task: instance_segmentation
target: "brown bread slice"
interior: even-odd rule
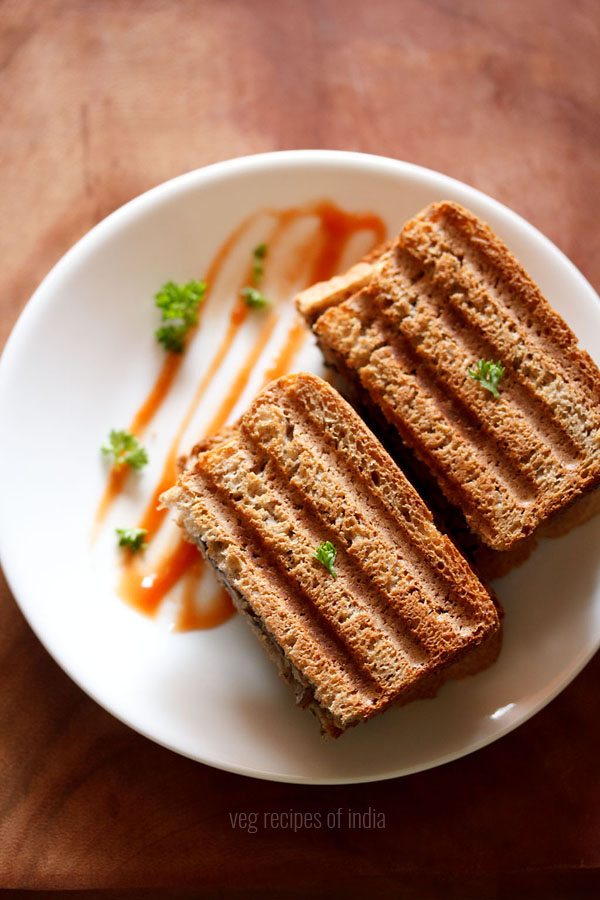
[[[326,285],[321,285],[318,315],[307,315],[304,294],[298,297],[298,306],[310,322],[328,363],[338,370],[376,420],[383,420],[405,449],[413,454],[449,504],[461,513],[476,539],[486,547],[523,556],[532,538],[552,518],[600,485],[600,372],[561,317],[550,306],[530,278],[490,228],[456,203],[435,203],[406,224],[394,246],[370,265],[370,278],[363,277],[358,290],[328,306]],[[500,360],[506,369],[497,399],[468,376],[468,368],[481,359]]]
[[[177,485],[163,496],[163,503],[173,510],[186,535],[207,557],[286,678],[296,685],[298,702],[314,710],[325,730],[334,736],[392,704],[432,694],[444,679],[478,670],[496,658],[500,639],[499,617],[493,601],[449,539],[439,533],[426,506],[363,422],[334,389],[314,375],[298,374],[279,379],[264,390],[226,438],[189,457]],[[337,547],[336,579],[313,557],[318,546],[329,539]]]
[[[301,292],[297,299],[297,308],[311,326],[323,312],[332,307],[338,305],[369,284],[371,280],[391,254],[391,244],[387,243],[378,247],[344,273],[336,276],[325,282],[318,282]]]

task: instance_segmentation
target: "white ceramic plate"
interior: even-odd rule
[[[156,375],[163,354],[152,338],[157,316],[150,299],[162,282],[201,276],[219,241],[248,214],[261,207],[281,208],[327,197],[348,210],[372,210],[383,217],[392,233],[428,202],[449,197],[466,205],[487,220],[516,254],[595,359],[600,361],[600,304],[588,282],[550,242],[517,215],[477,191],[437,173],[397,161],[342,152],[296,151],[239,159],[195,171],[157,187],[118,210],[84,237],[49,274],[24,311],[5,349],[0,370],[0,514],[0,547],[4,569],[22,610],[47,649],[76,682],[110,712],[153,740],[207,764],[256,777],[293,782],[340,783],[390,778],[435,766],[480,748],[524,722],[569,683],[596,650],[600,633],[600,519],[541,547],[526,564],[496,585],[506,611],[505,643],[499,662],[479,676],[445,686],[437,698],[389,712],[333,741],[323,740],[311,715],[295,708],[289,689],[279,679],[246,625],[237,617],[215,630],[178,634],[130,609],[115,593],[116,559],[112,525],[132,521],[142,506],[170,439],[228,314],[231,298],[209,301],[203,326],[188,354],[172,395],[146,437],[152,462],[113,510],[102,538],[92,547],[89,530],[106,477],[97,449],[108,429],[128,422]],[[189,445],[236,371],[255,324],[241,335],[182,445]],[[310,344],[294,367],[321,371],[319,355]],[[256,385],[251,381],[240,405],[247,403]],[[277,331],[265,359],[276,352]]]

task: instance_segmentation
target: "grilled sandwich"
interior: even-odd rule
[[[598,509],[600,476],[600,371],[578,344],[574,335],[498,237],[474,215],[453,202],[433,204],[405,225],[397,240],[374,259],[364,261],[344,275],[308,289],[297,297],[297,306],[311,326],[328,364],[338,372],[347,390],[394,456],[455,538],[488,575],[498,574],[526,556],[541,533],[574,524]],[[484,385],[481,364],[492,364],[500,375],[495,385]]]
[[[335,389],[314,375],[298,374],[278,379],[261,392],[234,428],[190,453],[176,485],[162,496],[162,503],[172,509],[188,540],[195,543],[211,564],[285,678],[293,685],[298,703],[313,710],[324,731],[334,736],[394,704],[433,694],[445,679],[473,673],[494,661],[500,646],[500,617],[492,599],[450,540],[438,531],[426,506],[372,433]]]

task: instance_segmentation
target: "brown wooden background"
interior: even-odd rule
[[[95,222],[139,192],[182,171],[236,155],[283,148],[326,147],[374,152],[418,162],[463,179],[509,204],[549,235],[599,288],[600,284],[598,175],[600,155],[600,5],[594,0],[247,0],[0,0],[0,128],[3,289],[0,299],[0,343],[4,342],[23,304],[51,265]],[[2,582],[0,618],[0,886],[39,898],[50,891],[109,889],[112,896],[147,897],[163,887],[169,897],[302,897],[309,896],[457,898],[597,896],[600,889],[598,742],[598,661],[592,663],[556,701],[518,731],[473,756],[436,770],[389,783],[341,788],[305,788],[252,781],[196,765],[152,744],[103,712],[63,674],[36,641]],[[386,831],[262,832],[253,835],[231,830],[229,812],[297,809],[329,811],[340,806],[385,811]]]

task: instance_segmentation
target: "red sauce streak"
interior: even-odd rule
[[[121,492],[124,486],[129,470],[126,465],[121,467],[112,467],[109,473],[107,483],[97,508],[95,519],[94,535],[104,519],[110,507],[116,498]]]
[[[224,337],[207,371],[203,377],[196,391],[193,399],[178,429],[167,454],[161,475],[138,526],[147,530],[150,538],[154,535],[164,520],[167,511],[158,508],[159,498],[162,493],[175,483],[177,476],[177,462],[181,440],[189,425],[197,408],[228,352],[240,327],[245,320],[248,312],[246,308],[236,304],[231,314],[229,324]]]
[[[273,311],[268,317],[260,332],[254,345],[247,355],[219,409],[206,429],[205,436],[210,436],[218,432],[226,422],[247,385],[257,363],[265,349],[268,342],[277,323],[277,314]]]
[[[370,213],[357,214],[344,212],[331,203],[324,202],[316,205],[314,212],[318,215],[320,222],[320,239],[318,251],[307,286],[316,282],[327,280],[337,274],[341,257],[349,239],[355,234],[361,231],[372,231],[375,239],[373,248],[384,241],[387,236],[387,229],[379,217]]]
[[[168,552],[150,572],[143,572],[140,562],[131,555],[124,564],[118,592],[127,599],[129,603],[141,611],[150,614],[154,613],[166,595],[183,576],[198,560],[198,552],[195,545],[180,540],[174,552]]]
[[[167,353],[155,383],[132,419],[128,430],[139,438],[157,413],[169,393],[181,366],[184,357],[184,353]],[[191,329],[186,338],[186,346],[190,342],[200,323],[202,313],[211,294],[211,290],[235,246],[255,216],[252,216],[243,221],[225,240],[218,249],[209,266],[206,276],[207,289],[200,310],[198,325]],[[128,466],[111,469],[106,488],[102,496],[96,512],[95,521],[96,528],[102,523],[111,506],[123,489],[130,471]],[[246,310],[238,304],[232,315],[232,323],[235,319],[234,337],[238,327],[244,321]],[[172,478],[167,485],[172,484],[176,477],[176,453],[165,463],[165,469]],[[222,361],[222,356],[208,374],[204,390]],[[184,420],[174,443],[178,442],[190,421]],[[153,495],[153,502],[162,491],[162,478],[161,483]],[[149,532],[154,533],[154,524],[149,516]],[[203,394],[197,391],[198,403]]]
[[[250,225],[266,214],[275,220],[266,241],[271,259],[281,238],[290,226],[307,217],[316,217],[318,225],[314,235],[301,245],[307,264],[306,285],[328,279],[338,272],[344,252],[352,236],[364,231],[373,233],[372,248],[386,240],[386,228],[380,218],[370,213],[347,213],[326,201],[309,206],[279,210],[260,211],[244,220],[221,245],[206,274],[208,287],[203,308],[223,267]],[[148,614],[154,614],[167,594],[179,582],[183,580],[181,598],[175,628],[181,630],[212,628],[228,620],[235,610],[226,590],[219,588],[211,597],[198,600],[197,591],[205,566],[195,547],[182,539],[149,570],[144,572],[142,561],[132,556],[124,561],[119,592],[130,604]],[[138,526],[148,530],[148,541],[154,536],[165,518],[166,511],[156,509],[160,495],[176,481],[180,444],[206,392],[219,372],[239,331],[251,313],[239,299],[233,306],[226,331],[199,385],[170,446],[159,481]],[[254,345],[242,361],[229,390],[205,431],[205,436],[212,435],[225,425],[244,391],[271,338],[277,322],[277,312],[273,310],[265,314]],[[129,430],[138,435],[146,428],[166,398],[181,365],[182,355],[168,354],[156,383],[132,420]],[[291,327],[277,356],[265,373],[264,383],[287,373],[309,334],[304,324],[298,318]],[[106,489],[99,505],[96,520],[100,522],[124,486],[128,469],[111,471]],[[250,283],[250,269],[246,266],[238,286]]]
[[[198,559],[185,578],[181,598],[181,603],[175,625],[175,631],[203,630],[217,627],[231,618],[235,612],[235,608],[227,591],[221,587],[208,599],[198,600],[198,586],[204,564],[203,559]],[[200,563],[200,571],[195,569]]]
[[[157,379],[152,389],[136,413],[129,426],[129,431],[137,436],[141,435],[158,411],[169,392],[183,360],[183,354],[175,353],[168,353],[164,361]]]
[[[293,364],[295,358],[308,337],[308,332],[304,321],[298,318],[288,332],[286,340],[283,346],[272,365],[266,370],[264,378],[264,384],[276,379],[289,372]]]
[[[183,589],[174,629],[180,631],[212,628],[222,624],[234,615],[235,609],[227,591],[223,588],[217,588],[213,595],[198,602],[197,592],[205,567],[205,562],[199,555],[195,546],[180,539],[174,549],[165,554],[150,571],[144,571],[140,562],[130,554],[124,563],[119,584],[119,594],[131,605],[145,614],[154,615],[162,602],[173,587],[183,579]]]

